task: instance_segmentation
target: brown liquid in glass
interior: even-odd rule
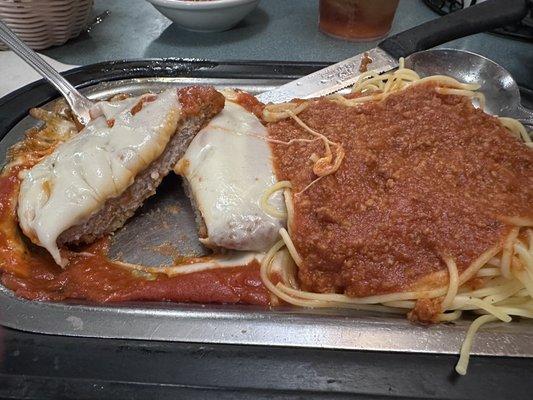
[[[322,32],[333,36],[351,40],[373,40],[384,36],[389,32],[399,0],[320,0],[319,11],[319,27]]]

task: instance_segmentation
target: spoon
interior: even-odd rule
[[[432,75],[446,75],[454,78],[461,82],[470,83],[476,83],[481,85],[479,91],[485,95],[486,101],[484,111],[493,115],[515,118],[525,125],[533,126],[533,112],[522,106],[518,85],[509,72],[494,61],[480,55],[462,50],[450,49],[432,49],[415,53],[405,58],[405,66],[416,71],[421,77]]]
[[[63,95],[75,116],[81,124],[86,125],[90,120],[90,116],[89,111],[95,104],[83,95],[63,77],[50,65],[41,58],[22,41],[0,20],[0,39],[14,52],[41,75],[59,91]]]

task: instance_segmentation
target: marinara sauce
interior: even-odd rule
[[[107,257],[107,238],[80,249],[69,255],[70,263],[64,270],[57,266],[50,255],[43,249],[30,243],[19,230],[16,215],[16,202],[20,182],[17,176],[20,168],[14,168],[0,178],[0,282],[6,287],[14,291],[16,295],[33,300],[47,300],[82,299],[98,302],[125,301],[141,300],[210,303],[237,303],[263,305],[269,305],[271,297],[268,291],[263,285],[259,275],[259,263],[253,262],[245,266],[232,268],[217,269],[169,277],[163,274],[156,275],[154,279],[149,280],[136,276],[132,272],[117,265]]]

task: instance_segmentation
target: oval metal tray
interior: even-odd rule
[[[97,305],[80,302],[35,302],[17,298],[6,288],[0,287],[0,324],[21,330],[60,335],[214,343],[223,343],[408,352],[441,353],[458,353],[470,321],[424,327],[411,324],[404,317],[343,310],[281,308],[269,309],[247,306],[207,305],[164,303],[129,303]],[[254,93],[268,90],[290,79],[313,71],[324,65],[300,63],[292,64],[270,63],[214,63],[202,61],[150,60],[101,64],[81,68],[66,74],[73,83],[86,87],[82,90],[92,98],[106,98],[119,92],[135,94],[150,91],[157,91],[169,86],[182,86],[194,84],[207,84],[219,87],[235,87]],[[112,239],[111,254],[126,261],[157,265],[170,262],[170,257],[157,250],[157,246],[166,243],[186,254],[201,254],[203,250],[197,240],[193,214],[177,177],[168,176],[158,191]],[[37,122],[27,115],[27,110],[32,106],[45,105],[57,94],[46,84],[38,81],[0,100],[0,165],[8,147],[20,139],[25,131]],[[527,320],[510,324],[491,324],[476,335],[472,353],[482,355],[533,357],[533,324]]]

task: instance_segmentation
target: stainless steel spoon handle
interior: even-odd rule
[[[36,53],[32,50],[21,40],[0,20],[0,40],[4,42],[7,46],[49,82],[64,96],[72,110],[76,115],[82,124],[86,124],[89,120],[89,111],[93,103],[84,96],[72,85],[64,78],[50,65],[45,61]]]
[[[527,126],[529,129],[533,128],[533,112],[520,105],[516,111],[514,117],[519,120],[522,124]]]

